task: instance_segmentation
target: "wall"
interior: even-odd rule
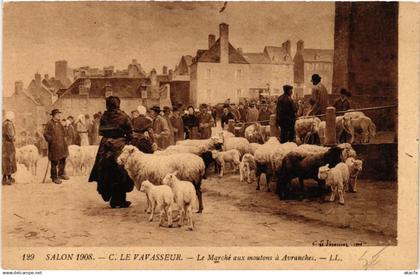
[[[179,104],[185,105],[189,105],[190,100],[189,96],[190,86],[190,81],[171,81],[170,84],[171,97],[171,101],[173,106],[177,106]]]

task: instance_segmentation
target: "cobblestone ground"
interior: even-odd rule
[[[397,183],[361,181],[358,194],[346,194],[346,204],[342,206],[336,203],[325,202],[322,198],[307,198],[301,201],[279,201],[275,194],[264,191],[256,191],[254,184],[240,183],[238,174],[228,173],[223,179],[213,176],[203,182],[205,208],[203,214],[195,214],[195,230],[191,232],[181,228],[167,228],[158,226],[158,219],[152,222],[147,221],[147,215],[144,211],[146,204],[145,195],[135,190],[128,194],[128,199],[134,203],[127,209],[111,209],[96,192],[96,184],[87,182],[87,176],[74,177],[60,185],[50,183],[40,184],[45,169],[46,158],[39,163],[38,176],[33,178],[33,183],[3,186],[2,192],[3,214],[3,242],[5,246],[192,246],[311,246],[314,241],[326,240],[337,243],[372,245],[396,245],[397,201]],[[310,194],[313,186],[308,182],[307,193]]]

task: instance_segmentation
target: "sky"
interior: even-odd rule
[[[173,69],[183,55],[194,55],[198,49],[206,49],[208,45],[208,34],[212,33],[219,37],[219,23],[224,22],[229,24],[229,41],[235,48],[242,48],[244,52],[262,52],[265,45],[278,46],[287,39],[291,40],[293,55],[298,39],[304,40],[306,48],[315,48],[332,49],[334,28],[334,2],[328,2],[244,2],[229,2],[222,13],[218,12],[223,6],[223,2],[85,2],[52,2],[12,3],[4,3],[3,18],[3,91],[5,96],[13,94],[15,80],[23,80],[26,88],[36,73],[54,75],[54,63],[58,60],[67,60],[70,68],[76,68],[85,65],[102,68],[113,64],[116,69],[126,69],[132,59],[136,59],[148,73],[153,67],[160,73],[164,64]]]

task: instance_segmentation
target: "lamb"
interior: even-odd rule
[[[343,149],[342,154],[342,161],[344,162],[349,158],[356,158],[356,151],[352,148],[351,144],[347,143],[343,143],[336,146]]]
[[[180,217],[179,226],[183,225],[186,215],[188,222],[187,220],[189,230],[193,230],[193,208],[196,203],[196,193],[192,182],[179,180],[176,176],[178,172],[174,172],[166,175],[162,181],[165,185],[169,186],[172,190],[174,195],[175,202],[178,206],[180,210]]]
[[[167,174],[178,171],[178,178],[192,182],[196,190],[199,202],[199,208],[198,212],[201,213],[203,209],[202,195],[201,190],[201,183],[205,172],[205,168],[203,160],[200,157],[190,153],[183,153],[171,155],[165,155],[145,154],[132,145],[126,145],[117,159],[117,163],[123,166],[132,180],[134,181],[137,189],[140,189],[141,184],[144,180],[148,180],[158,185],[161,185],[163,179]]]
[[[318,131],[319,124],[321,121],[319,118],[315,117],[309,117],[305,118],[301,118],[297,120],[296,119],[295,127],[295,131],[297,136],[302,142],[303,143],[307,143],[309,140],[310,136],[314,134],[318,134],[319,130]]]
[[[272,169],[271,160],[271,153],[273,152],[274,148],[280,145],[279,140],[275,137],[271,137],[266,143],[262,145],[255,151],[254,155],[256,163],[256,169],[255,173],[256,177],[256,190],[260,190],[260,184],[261,174],[265,174],[267,185],[267,191],[269,191],[269,184],[273,173]]]
[[[246,139],[250,142],[261,143],[261,144],[265,142],[267,137],[270,135],[270,128],[262,125],[258,123],[254,123],[245,128],[244,135]]]
[[[163,220],[164,222],[163,215],[165,214],[167,218],[168,222],[168,227],[172,227],[172,210],[174,199],[174,195],[171,188],[166,185],[160,185],[156,186],[147,180],[142,182],[141,186],[140,191],[145,193],[151,205],[151,213],[149,219],[150,222],[153,221],[153,218],[156,207],[160,210],[160,217],[159,226],[163,226]]]
[[[245,180],[249,183],[251,183],[251,170],[255,169],[256,165],[255,163],[255,159],[253,155],[249,153],[246,153],[243,157],[241,162],[240,163],[239,167],[240,175],[240,182],[242,182]]]
[[[245,138],[241,137],[228,137],[223,140],[223,147],[222,145],[223,151],[228,151],[234,149],[238,150],[241,156],[247,153],[249,153],[251,152],[250,145],[249,141]]]
[[[344,205],[344,190],[348,183],[349,179],[349,168],[345,163],[341,162],[334,167],[330,169],[328,164],[319,168],[318,175],[319,180],[325,180],[326,185],[331,187],[331,191],[330,202],[334,202],[337,195],[340,204]]]
[[[32,145],[28,145],[18,148],[16,151],[16,159],[17,163],[20,163],[25,165],[28,170],[33,174],[31,175],[36,175],[37,165],[37,163],[40,157],[38,149],[36,146],[31,144]]]
[[[285,199],[289,194],[289,185],[291,180],[298,177],[302,191],[304,188],[304,179],[312,178],[318,181],[318,185],[322,190],[323,182],[317,178],[319,167],[329,164],[331,168],[333,167],[342,161],[342,148],[336,147],[331,147],[324,153],[319,153],[312,155],[304,156],[296,152],[290,152],[283,158],[281,166],[277,172],[278,175],[276,193],[279,195],[280,199]]]
[[[350,144],[354,142],[355,134],[358,130],[362,133],[362,137],[361,142],[364,143],[369,143],[371,138],[374,138],[376,135],[376,127],[375,125],[369,117],[363,116],[362,116],[355,118],[348,117],[344,116],[344,123],[343,123],[345,131],[349,133],[351,136]]]
[[[356,193],[357,191],[357,178],[361,171],[362,171],[363,161],[361,160],[356,160],[355,158],[351,157],[350,157],[345,162],[348,167],[350,176],[350,180],[349,180],[347,188],[349,192],[353,192]]]
[[[232,150],[224,151],[220,152],[215,150],[212,151],[212,155],[213,159],[215,159],[218,165],[220,165],[220,172],[219,176],[222,177],[225,169],[225,164],[228,163],[232,163],[235,170],[239,169],[240,159],[240,152],[236,149],[230,149]]]
[[[81,169],[83,173],[84,170],[84,174],[87,174],[92,168],[94,164],[96,155],[99,147],[98,145],[88,145],[86,146],[80,146],[80,147],[82,154],[82,164]]]
[[[80,175],[82,174],[82,170],[83,154],[81,147],[77,145],[69,145],[68,147],[69,153],[69,155],[67,159],[68,161],[71,165],[73,169],[73,175]]]

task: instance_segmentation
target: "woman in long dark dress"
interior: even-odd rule
[[[116,160],[125,145],[129,144],[132,137],[132,126],[130,117],[124,111],[120,110],[120,98],[111,96],[106,98],[106,109],[100,120],[99,133],[102,137],[94,165],[89,178],[89,182],[97,181],[97,190],[105,201],[110,201],[110,205],[113,209],[117,207],[126,208],[132,203],[126,200],[126,192],[132,191],[134,184],[123,167],[118,165]]]
[[[12,174],[16,173],[17,168],[16,159],[16,154],[14,142],[15,142],[15,130],[13,122],[15,117],[13,112],[10,111],[5,114],[5,119],[2,126],[2,136],[3,140],[2,147],[2,171],[3,175],[2,184],[5,185],[10,185],[15,182],[13,178],[12,179]]]

